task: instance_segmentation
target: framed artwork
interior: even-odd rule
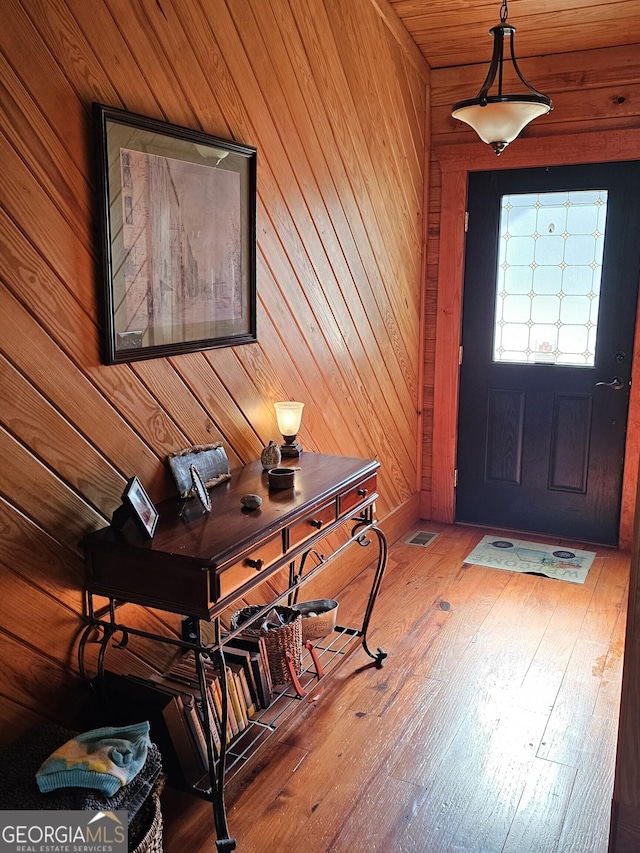
[[[153,538],[159,517],[159,513],[147,494],[140,480],[134,476],[128,482],[122,495],[122,506],[123,514],[133,521],[138,531],[144,538],[149,539]]]
[[[98,151],[104,318],[104,360],[110,364],[254,342],[256,338],[256,197],[257,153],[255,148],[95,103],[93,109]]]

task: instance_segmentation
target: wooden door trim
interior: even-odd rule
[[[640,159],[640,128],[516,140],[499,158],[482,142],[433,147],[434,158],[442,173],[440,228],[440,258],[438,271],[435,357],[431,519],[448,523],[454,522],[455,502],[454,474],[456,465],[459,379],[459,355],[461,340],[465,237],[464,222],[467,200],[467,180],[469,171],[480,171],[621,161]],[[635,442],[631,443],[628,430],[625,460],[620,531],[620,548],[630,548],[632,539],[638,464],[638,449]],[[629,424],[640,423],[640,388],[636,382],[630,391]],[[640,365],[640,353],[636,347],[632,366]],[[636,328],[636,345],[638,333],[638,322]]]

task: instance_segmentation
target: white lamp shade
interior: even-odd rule
[[[537,103],[530,101],[505,100],[497,102],[490,102],[483,106],[476,104],[462,106],[452,112],[453,118],[464,122],[471,126],[477,133],[481,140],[490,145],[502,143],[502,147],[514,140],[526,125],[534,119],[549,112],[550,105],[543,103]]]
[[[283,436],[296,436],[300,427],[304,403],[298,402],[276,402],[274,405],[279,430]]]

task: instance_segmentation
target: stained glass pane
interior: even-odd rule
[[[585,190],[502,196],[496,290],[496,313],[494,343],[494,361],[521,363],[552,363],[560,365],[594,366],[599,299],[607,203],[607,190]]]

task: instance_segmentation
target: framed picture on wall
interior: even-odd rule
[[[255,148],[94,103],[94,123],[98,148],[100,211],[103,262],[104,350],[106,364],[110,364],[254,342],[256,338],[256,195],[257,153]]]

